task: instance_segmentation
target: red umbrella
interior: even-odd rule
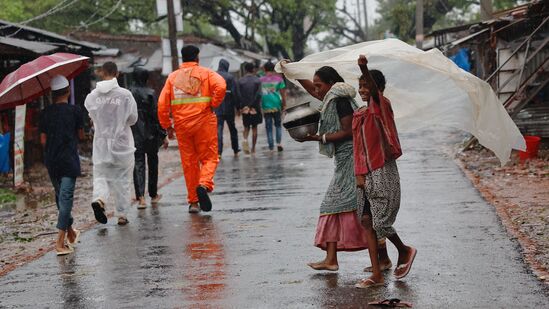
[[[6,76],[0,85],[0,110],[8,109],[20,105],[27,103],[40,96],[50,89],[50,80],[57,75],[62,75],[71,79],[83,71],[88,67],[88,57],[67,53],[56,53],[54,54],[40,57],[34,60],[22,65],[16,70]]]

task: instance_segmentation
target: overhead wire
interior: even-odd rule
[[[21,22],[15,22],[9,25],[5,25],[0,27],[0,30],[8,28],[13,27],[22,26],[23,26],[34,21],[39,20],[52,15],[71,6],[75,3],[79,1],[79,0],[63,0],[45,12],[36,16]],[[19,32],[21,29],[21,27],[19,27],[19,29],[15,32],[7,36],[8,37],[12,36]]]
[[[119,8],[122,3],[122,0],[119,0],[111,9],[108,13],[94,21],[87,23],[78,27],[78,29],[86,28],[90,26],[100,22],[104,20],[110,16]]]

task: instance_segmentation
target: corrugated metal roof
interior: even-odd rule
[[[46,36],[72,44],[82,46],[94,50],[98,50],[102,48],[102,46],[92,43],[79,41],[71,39],[65,36],[60,35],[56,33],[36,28],[28,26],[18,24],[3,20],[0,20],[0,26],[11,26],[5,29],[9,31],[14,31],[10,28],[21,29],[29,32],[33,32],[41,35]]]
[[[98,56],[117,56],[121,54],[121,51],[117,48],[106,48],[96,51],[93,52],[93,55]]]
[[[448,49],[450,49],[461,44],[466,42],[490,30],[489,28],[486,28],[482,30],[464,37],[460,39],[450,42],[450,45]]]
[[[0,36],[0,44],[8,45],[27,50],[33,52],[37,54],[43,54],[51,52],[59,48],[56,46],[40,42],[36,42],[6,37]]]

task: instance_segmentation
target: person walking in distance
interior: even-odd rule
[[[96,88],[85,98],[85,106],[93,123],[94,128],[93,153],[92,157],[93,165],[93,191],[92,206],[96,220],[106,225],[107,219],[105,212],[105,205],[110,195],[114,197],[119,226],[128,223],[126,211],[130,203],[130,180],[134,167],[134,140],[130,126],[134,125],[138,118],[137,105],[130,91],[119,86],[117,81],[118,71],[116,64],[112,62],[106,62],[100,69],[102,81],[98,82]]]
[[[201,210],[210,212],[212,205],[208,193],[214,190],[214,177],[218,162],[217,118],[213,110],[221,104],[225,95],[226,87],[225,79],[217,73],[199,65],[199,49],[192,45],[187,45],[181,49],[183,63],[179,69],[169,75],[160,95],[158,105],[158,116],[161,126],[166,129],[171,139],[176,133],[185,179],[190,213],[196,213]],[[173,122],[170,117],[170,113],[173,117]]]
[[[64,255],[72,253],[81,232],[73,228],[73,218],[71,214],[72,209],[76,178],[81,175],[80,163],[78,151],[78,140],[84,138],[82,113],[78,106],[68,104],[70,93],[69,82],[65,77],[58,75],[51,80],[52,99],[53,104],[48,106],[43,112],[40,121],[39,128],[41,135],[41,143],[44,147],[44,154],[45,164],[55,192],[55,200],[59,212],[57,224],[58,235],[55,247],[57,255]]]
[[[281,120],[282,114],[286,107],[286,96],[284,79],[278,74],[274,72],[274,65],[272,62],[268,62],[264,65],[265,75],[260,78],[262,85],[262,108],[265,120],[265,124],[269,148],[272,152],[274,150],[273,129],[273,123],[274,121],[277,147],[278,152],[283,151],[283,148],[281,144],[282,134]]]
[[[233,75],[229,71],[229,62],[224,59],[220,59],[217,73],[225,79],[226,85],[226,92],[224,100],[221,104],[215,111],[217,117],[218,131],[218,149],[219,157],[221,157],[223,150],[223,137],[224,123],[226,122],[229,129],[231,140],[231,145],[235,156],[237,156],[240,151],[238,139],[238,133],[235,124],[235,111],[239,108],[238,99],[238,89],[236,81]]]
[[[241,106],[242,119],[244,128],[243,135],[244,140],[243,143],[243,149],[245,154],[255,153],[258,133],[257,132],[257,126],[262,123],[261,100],[261,80],[254,74],[255,68],[254,63],[245,63],[244,68],[246,73],[238,82],[238,87],[240,96],[239,99]],[[248,138],[251,127],[252,133],[252,146],[250,151],[248,142]]]
[[[156,204],[160,200],[162,196],[158,194],[158,152],[161,145],[167,148],[168,142],[165,131],[160,126],[157,115],[157,103],[153,89],[147,87],[147,82],[149,74],[146,70],[140,69],[136,69],[133,74],[135,85],[129,89],[137,103],[138,115],[138,119],[135,125],[131,126],[136,149],[135,156],[135,165],[133,175],[135,193],[138,204],[137,208],[142,209],[146,208],[146,204],[144,195],[145,187],[145,183],[146,165],[148,168],[148,193],[151,199],[151,204]]]

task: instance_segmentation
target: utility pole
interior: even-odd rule
[[[170,51],[171,52],[172,68],[173,72],[179,68],[178,54],[177,47],[177,38],[176,19],[174,5],[173,0],[167,0],[167,9],[169,33]]]
[[[356,0],[357,17],[358,25],[359,23],[359,29],[362,25],[362,20],[361,11],[360,0]]]
[[[369,36],[368,19],[367,4],[367,0],[363,0],[364,21],[365,27],[364,25],[365,41],[367,41]]]
[[[423,48],[423,42],[424,38],[423,31],[424,24],[423,23],[423,0],[416,0],[416,46],[419,50]]]
[[[492,1],[493,0],[482,0],[480,1],[481,9],[481,20],[484,21],[492,19],[493,8]]]

